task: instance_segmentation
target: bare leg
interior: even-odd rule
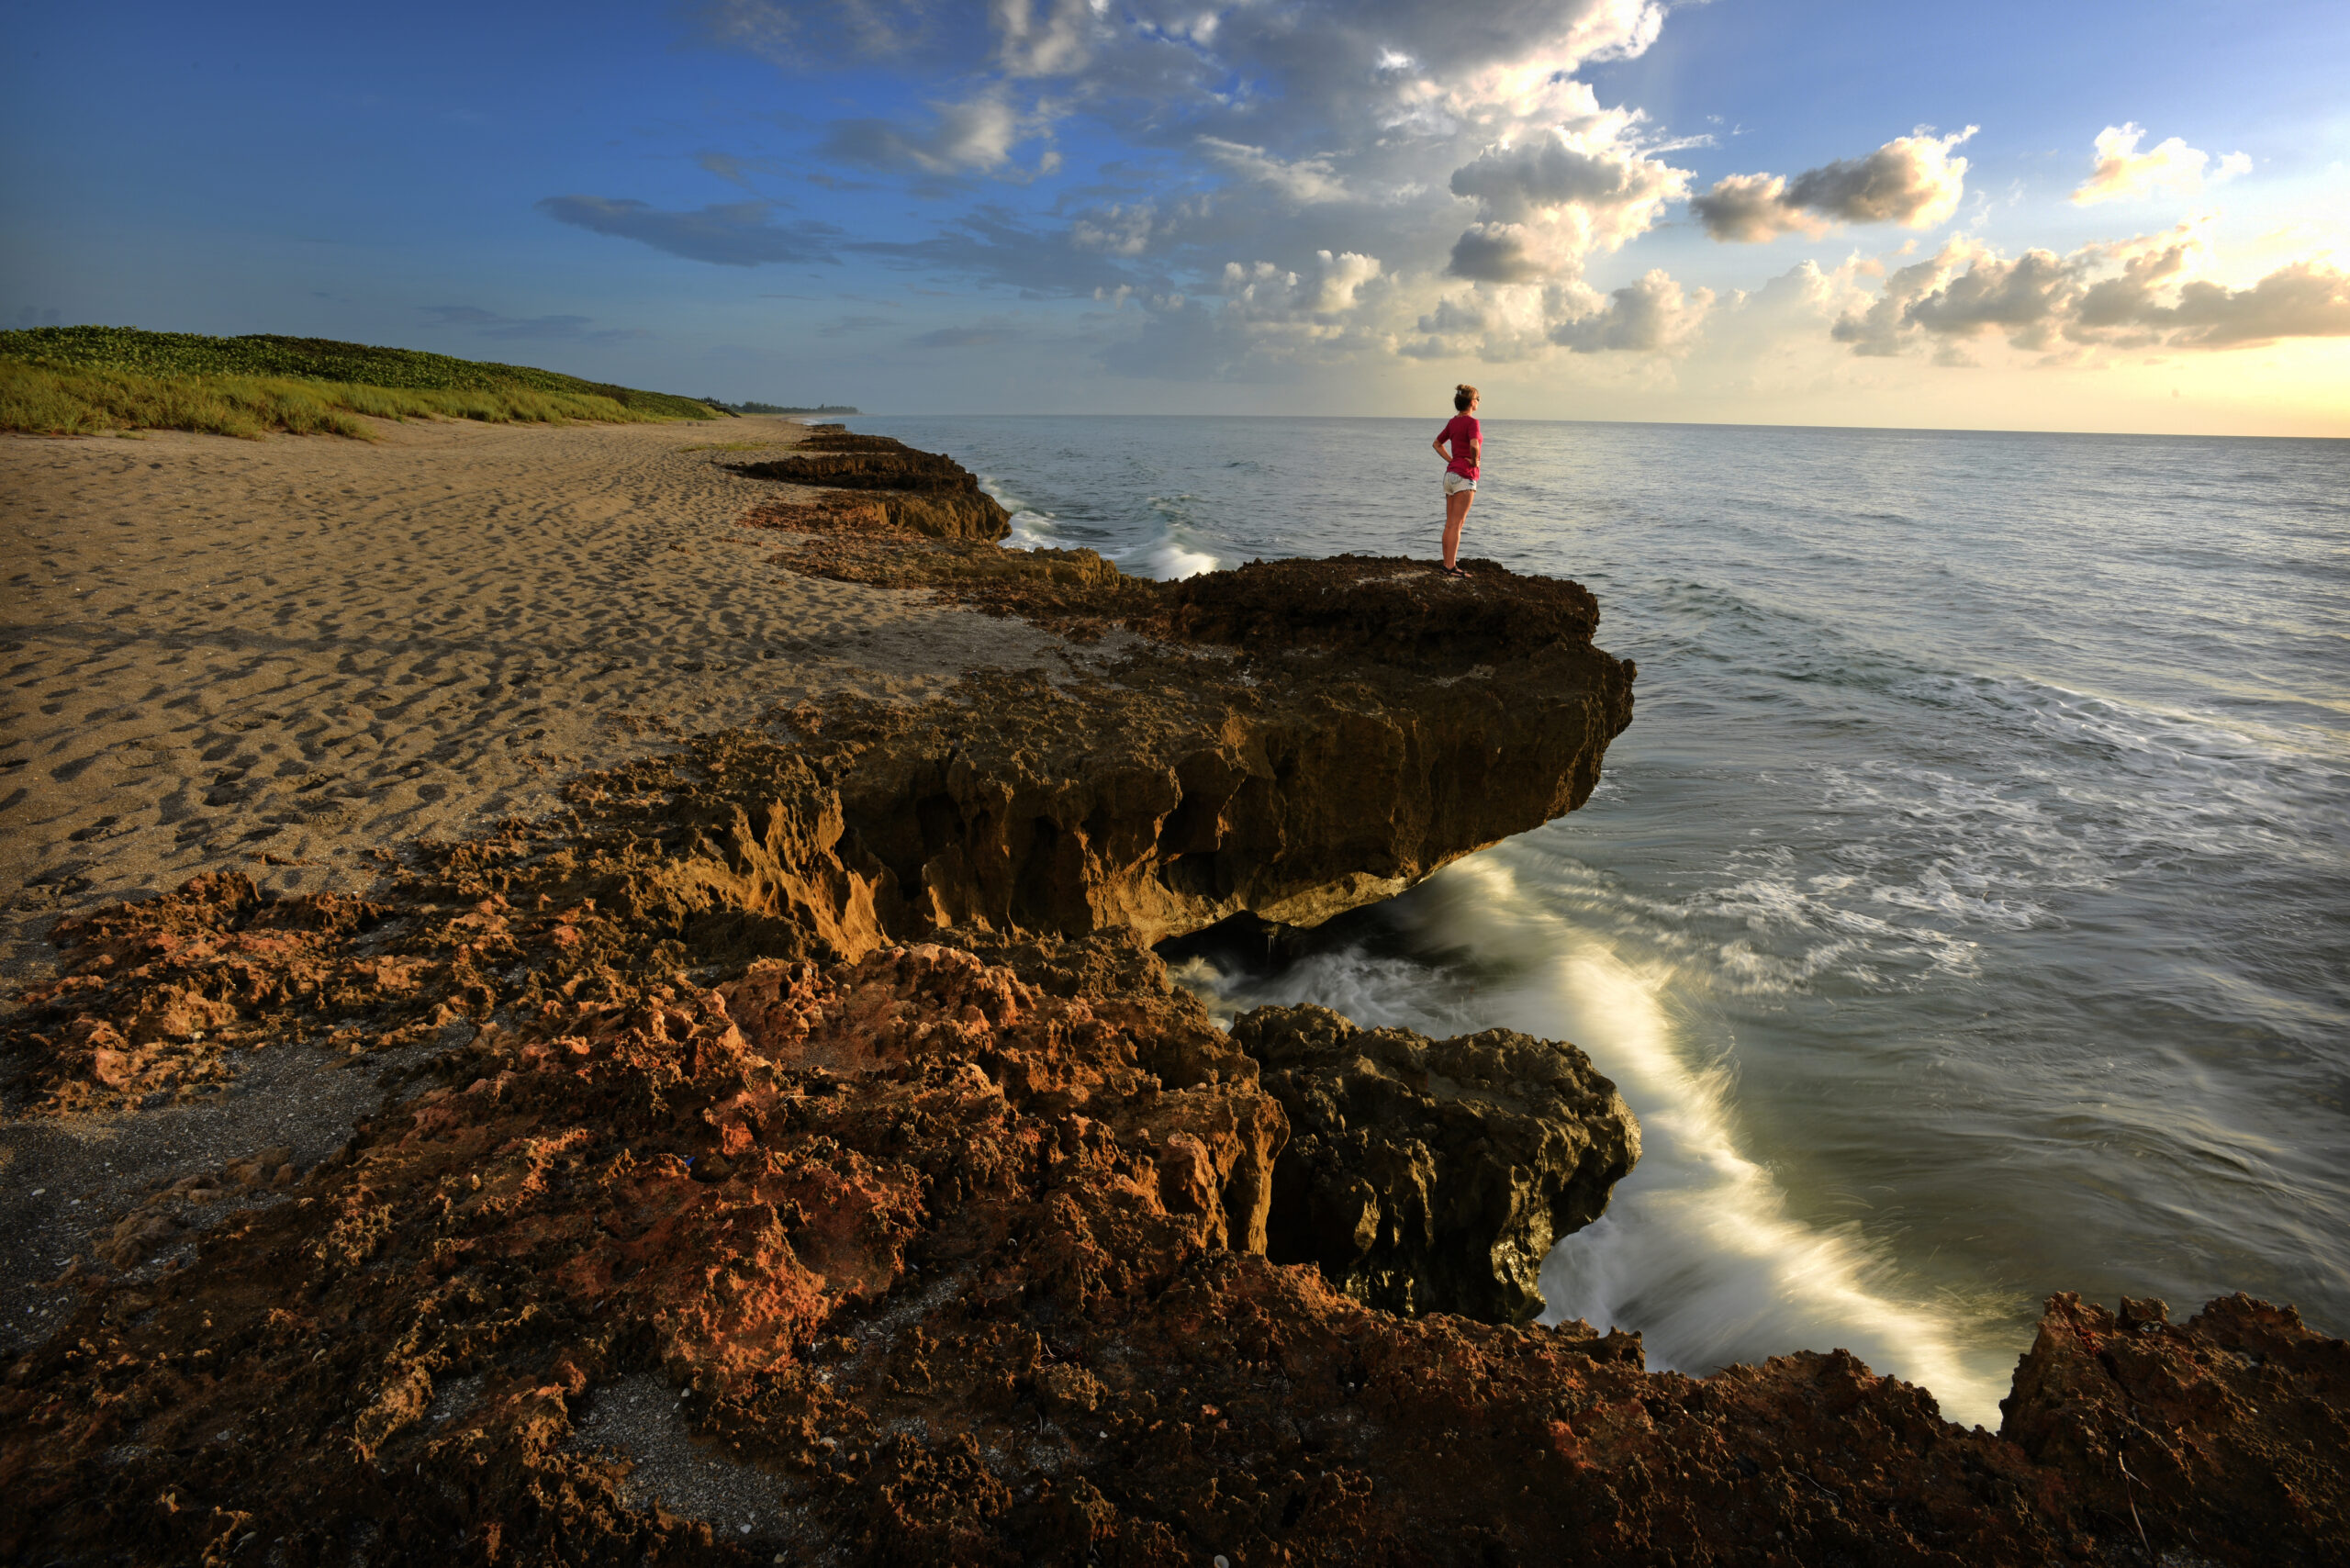
[[[1460,538],[1466,515],[1475,497],[1475,491],[1464,490],[1447,497],[1446,518],[1442,543],[1444,566],[1448,571],[1456,567]]]

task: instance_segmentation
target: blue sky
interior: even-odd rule
[[[896,410],[1420,412],[1464,378],[1486,386],[1489,412],[1572,417],[2350,433],[2349,6],[1979,6],[1967,11],[1746,0],[1169,5],[1158,0],[708,2],[677,6],[422,5],[365,12],[276,6],[15,8],[7,15],[0,320],[108,321],[192,331],[310,333],[523,362],[672,390]]]

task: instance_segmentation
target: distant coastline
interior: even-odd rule
[[[838,405],[801,406],[779,406],[754,400],[732,404],[714,398],[703,398],[710,406],[738,414],[767,415],[799,415],[820,414],[853,416],[861,413],[860,409],[852,406]]]

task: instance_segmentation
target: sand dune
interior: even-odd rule
[[[52,916],[231,866],[278,890],[364,886],[369,850],[548,810],[562,779],[696,732],[755,723],[778,707],[837,690],[910,700],[935,694],[965,669],[1046,660],[1054,643],[1029,628],[895,592],[799,577],[766,564],[783,540],[734,523],[750,506],[794,493],[721,466],[795,442],[800,427],[777,419],[708,424],[542,429],[451,423],[385,426],[381,443],[288,436],[258,442],[163,431],[137,440],[0,438],[0,537],[9,566],[0,613],[0,979],[37,973]]]

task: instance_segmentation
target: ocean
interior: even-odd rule
[[[1639,663],[1636,713],[1586,808],[1459,862],[1392,902],[1337,923],[1285,968],[1240,952],[1194,954],[1180,973],[1223,1016],[1265,1002],[1323,1002],[1357,1020],[1446,1035],[1498,1025],[1577,1043],[1617,1082],[1642,1122],[1646,1152],[1600,1222],[1557,1246],[1543,1273],[1552,1315],[1641,1331],[1651,1364],[1702,1374],[1728,1362],[1837,1347],[1932,1391],[1953,1420],[1991,1425],[2048,1293],[2165,1297],[2179,1314],[2234,1290],[2297,1305],[2316,1327],[2350,1335],[2350,442],[1487,421],[1485,472],[1461,554],[1585,583],[1601,601],[1600,646]],[[1015,513],[1013,545],[1084,545],[1161,578],[1280,555],[1438,553],[1442,407],[1422,420],[1285,418],[863,418],[853,425],[955,455]]]

